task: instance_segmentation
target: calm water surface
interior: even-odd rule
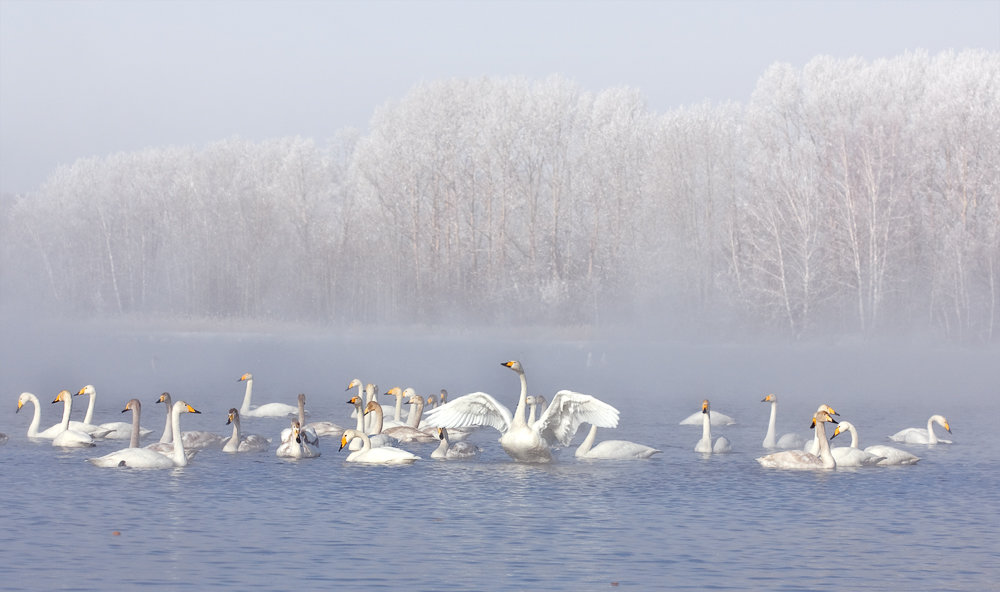
[[[5,507],[0,514],[0,588],[7,590],[180,589],[557,590],[659,589],[852,590],[996,590],[1000,576],[1000,448],[993,433],[1000,383],[996,352],[939,350],[878,352],[864,348],[714,348],[679,345],[614,345],[550,340],[453,340],[309,336],[144,334],[118,331],[66,337],[43,331],[4,345],[0,382],[0,430],[11,437],[0,449]],[[516,465],[498,448],[496,431],[483,430],[472,437],[485,451],[474,461],[431,461],[432,444],[406,446],[426,458],[409,467],[348,466],[336,442],[324,440],[320,458],[288,462],[267,453],[232,455],[205,449],[184,469],[158,471],[99,469],[84,461],[128,444],[110,440],[88,450],[63,450],[24,437],[31,413],[14,413],[19,392],[33,391],[43,400],[42,428],[57,422],[62,407],[48,404],[60,388],[98,387],[97,419],[116,422],[128,397],[143,400],[143,424],[159,435],[164,411],[152,401],[166,389],[204,413],[182,416],[182,428],[227,432],[225,410],[240,403],[244,386],[235,379],[246,370],[255,374],[255,403],[286,401],[305,391],[312,417],[351,425],[344,387],[353,378],[432,393],[445,386],[454,396],[483,389],[513,407],[518,391],[517,377],[498,363],[516,357],[524,363],[530,391],[548,395],[563,387],[592,393],[622,410],[620,428],[599,431],[598,439],[627,439],[659,447],[664,453],[644,462],[577,461],[567,447],[551,466]],[[770,408],[758,400],[768,392],[780,393],[778,429],[808,435],[809,416],[821,401],[832,405],[859,429],[864,447],[903,427],[922,426],[931,413],[944,413],[952,423],[954,446],[907,447],[924,459],[917,466],[797,472],[762,469],[757,462]],[[739,424],[714,430],[734,441],[734,453],[705,457],[692,451],[701,429],[677,425],[706,398]],[[277,438],[285,420],[246,418],[244,430]],[[74,417],[80,420],[84,401],[78,397]]]

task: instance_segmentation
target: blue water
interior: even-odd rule
[[[583,342],[552,338],[440,338],[424,335],[310,335],[144,333],[91,327],[68,334],[48,328],[17,336],[1,347],[0,430],[11,437],[0,449],[4,503],[0,518],[0,587],[6,590],[181,589],[552,590],[664,589],[847,590],[996,590],[1000,576],[1000,446],[993,435],[1000,372],[995,351],[869,347],[714,347],[673,344]],[[119,421],[125,401],[135,395],[144,402],[143,424],[160,434],[163,410],[152,402],[164,389],[202,410],[202,415],[182,415],[182,427],[227,433],[226,410],[242,401],[241,373],[254,372],[255,404],[286,401],[305,391],[312,417],[352,425],[344,389],[351,378],[432,393],[447,387],[452,396],[483,389],[513,407],[518,390],[517,377],[499,363],[513,357],[523,361],[531,393],[550,395],[561,387],[592,393],[622,410],[620,428],[598,431],[598,439],[629,439],[664,450],[646,462],[577,461],[567,447],[550,466],[516,465],[498,448],[496,431],[483,430],[472,437],[485,451],[473,461],[433,461],[430,444],[406,446],[425,458],[409,467],[348,466],[337,442],[322,441],[320,458],[288,462],[268,453],[234,455],[202,450],[185,469],[150,471],[95,468],[83,459],[116,450],[125,442],[104,442],[89,450],[60,450],[24,437],[31,414],[14,412],[20,391],[34,391],[43,402],[42,428],[57,422],[62,409],[48,403],[61,388],[98,387],[97,420]],[[762,469],[757,462],[770,408],[759,400],[770,391],[780,394],[778,429],[809,435],[808,420],[818,403],[828,403],[859,428],[864,447],[903,427],[923,426],[932,412],[949,417],[955,445],[906,447],[924,459],[916,466],[801,472]],[[734,453],[705,457],[692,451],[701,429],[677,425],[708,397],[714,409],[734,416],[739,424],[714,429],[734,442]],[[285,420],[246,418],[244,430],[276,437]],[[78,396],[74,418],[83,417]]]

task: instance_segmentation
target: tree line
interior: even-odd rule
[[[349,129],[323,143],[297,137],[255,142],[232,138],[201,147],[164,147],[79,160],[54,171],[37,191],[2,200],[0,297],[6,310],[86,315],[270,319],[339,325],[410,324],[640,326],[657,331],[873,336],[924,331],[961,342],[995,342],[1000,302],[1000,53],[968,50],[931,55],[914,53],[877,61],[817,57],[800,69],[777,63],[762,74],[748,104],[699,104],[657,115],[647,108],[640,90],[619,87],[590,93],[563,77],[450,79],[425,83],[375,111],[365,135]]]

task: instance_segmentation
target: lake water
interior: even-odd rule
[[[68,332],[50,327],[23,333],[8,327],[0,353],[1,430],[10,438],[0,449],[4,503],[0,518],[0,588],[7,590],[181,589],[548,590],[1000,590],[1000,452],[993,426],[1000,407],[1000,358],[996,351],[921,348],[734,346],[568,340],[558,336],[449,338],[417,333],[301,335],[142,332],[86,326]],[[96,385],[98,421],[119,421],[124,403],[134,395],[143,401],[143,424],[159,436],[164,410],[152,401],[164,390],[188,401],[203,414],[182,416],[182,428],[228,433],[225,410],[242,402],[244,372],[254,372],[255,405],[307,394],[311,417],[351,425],[345,385],[354,377],[381,387],[412,386],[422,393],[487,391],[513,408],[518,392],[517,376],[499,363],[520,358],[532,393],[550,395],[562,387],[593,394],[622,410],[619,429],[598,431],[598,439],[627,439],[661,448],[664,453],[644,462],[577,461],[567,447],[552,465],[516,465],[499,449],[497,432],[485,429],[472,437],[485,451],[472,461],[431,461],[432,444],[406,446],[425,458],[409,467],[372,467],[347,465],[336,441],[322,441],[320,458],[290,462],[266,453],[233,455],[205,449],[184,469],[152,471],[95,468],[83,459],[119,449],[128,442],[107,441],[90,450],[63,450],[24,437],[31,413],[14,413],[20,391],[32,391],[43,400],[42,428],[57,422],[62,407],[48,404],[59,390]],[[770,408],[759,400],[770,391],[780,395],[778,429],[807,435],[812,410],[827,402],[858,427],[865,447],[904,427],[924,425],[933,412],[949,417],[955,445],[905,446],[924,459],[915,466],[800,472],[762,469],[757,463]],[[734,442],[734,453],[707,457],[692,452],[701,428],[677,425],[708,397],[714,409],[734,416],[739,423],[714,430]],[[276,438],[286,420],[245,418],[244,430]],[[74,418],[81,419],[84,401],[77,397]]]

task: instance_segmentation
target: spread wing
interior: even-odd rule
[[[430,426],[452,428],[482,426],[492,427],[502,432],[506,432],[512,422],[512,415],[508,408],[503,405],[490,395],[482,392],[475,392],[457,398],[426,413],[423,420]]]
[[[592,396],[562,389],[555,396],[549,406],[533,426],[550,444],[557,442],[564,446],[568,445],[582,423],[588,423],[604,428],[613,428],[618,426],[619,411],[612,406]]]

